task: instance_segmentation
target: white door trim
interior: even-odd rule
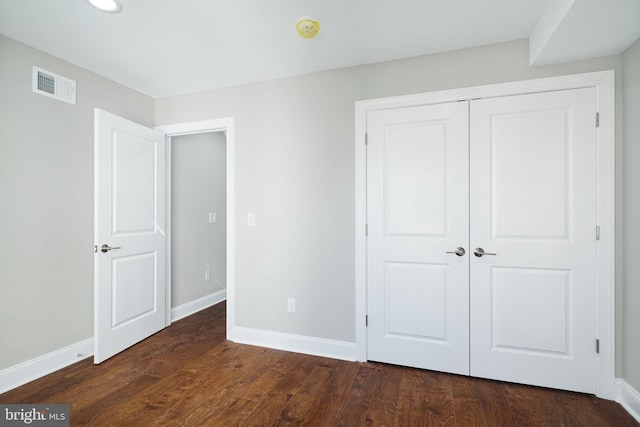
[[[355,203],[356,315],[356,360],[367,361],[367,339],[365,319],[367,312],[367,242],[365,231],[367,220],[366,191],[366,149],[365,138],[367,112],[376,110],[442,103],[479,98],[494,97],[589,87],[595,87],[597,92],[597,110],[600,115],[600,125],[597,131],[598,144],[597,149],[597,206],[597,216],[600,229],[600,238],[598,246],[598,329],[600,344],[597,378],[597,396],[614,401],[616,395],[615,374],[615,79],[614,71],[597,72],[449,90],[404,96],[361,101],[355,103],[355,187],[356,199]]]
[[[171,210],[171,177],[172,173],[171,162],[171,137],[191,134],[224,131],[226,135],[226,186],[227,242],[226,246],[227,270],[226,282],[227,286],[226,296],[227,302],[227,335],[228,339],[235,325],[234,295],[235,281],[235,267],[234,198],[235,194],[234,167],[235,135],[234,128],[234,117],[156,126],[155,129],[161,131],[167,136],[166,173],[167,180],[166,187],[167,212],[166,216],[167,236],[166,263],[167,285],[167,327],[171,321],[171,233],[172,229]]]

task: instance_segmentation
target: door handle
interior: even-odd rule
[[[462,247],[458,247],[453,251],[446,251],[447,254],[455,254],[460,257],[465,255],[466,252],[464,248]]]
[[[114,250],[121,249],[121,247],[111,247],[106,244],[103,244],[101,247],[101,251],[104,253],[106,253],[111,250]]]
[[[476,248],[474,251],[474,255],[477,257],[482,257],[486,255],[489,255],[494,256],[498,254],[494,253],[485,252],[483,248]]]

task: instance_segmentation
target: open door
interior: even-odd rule
[[[162,329],[167,325],[165,261],[165,135],[159,132],[101,110],[96,109],[94,126],[95,174],[95,190],[94,321],[94,363],[99,363]]]

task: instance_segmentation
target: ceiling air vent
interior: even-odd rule
[[[33,92],[69,103],[75,105],[76,103],[76,81],[60,76],[56,74],[34,66],[33,68],[32,83]]]

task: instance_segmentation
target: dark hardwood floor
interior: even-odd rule
[[[587,426],[639,426],[637,422],[618,404],[589,395],[511,384],[375,363],[355,363],[236,344],[225,341],[225,305],[222,303],[180,321],[141,343],[97,366],[88,359],[1,395],[0,403],[69,403],[71,408],[71,426],[290,426],[299,425],[322,426]]]

